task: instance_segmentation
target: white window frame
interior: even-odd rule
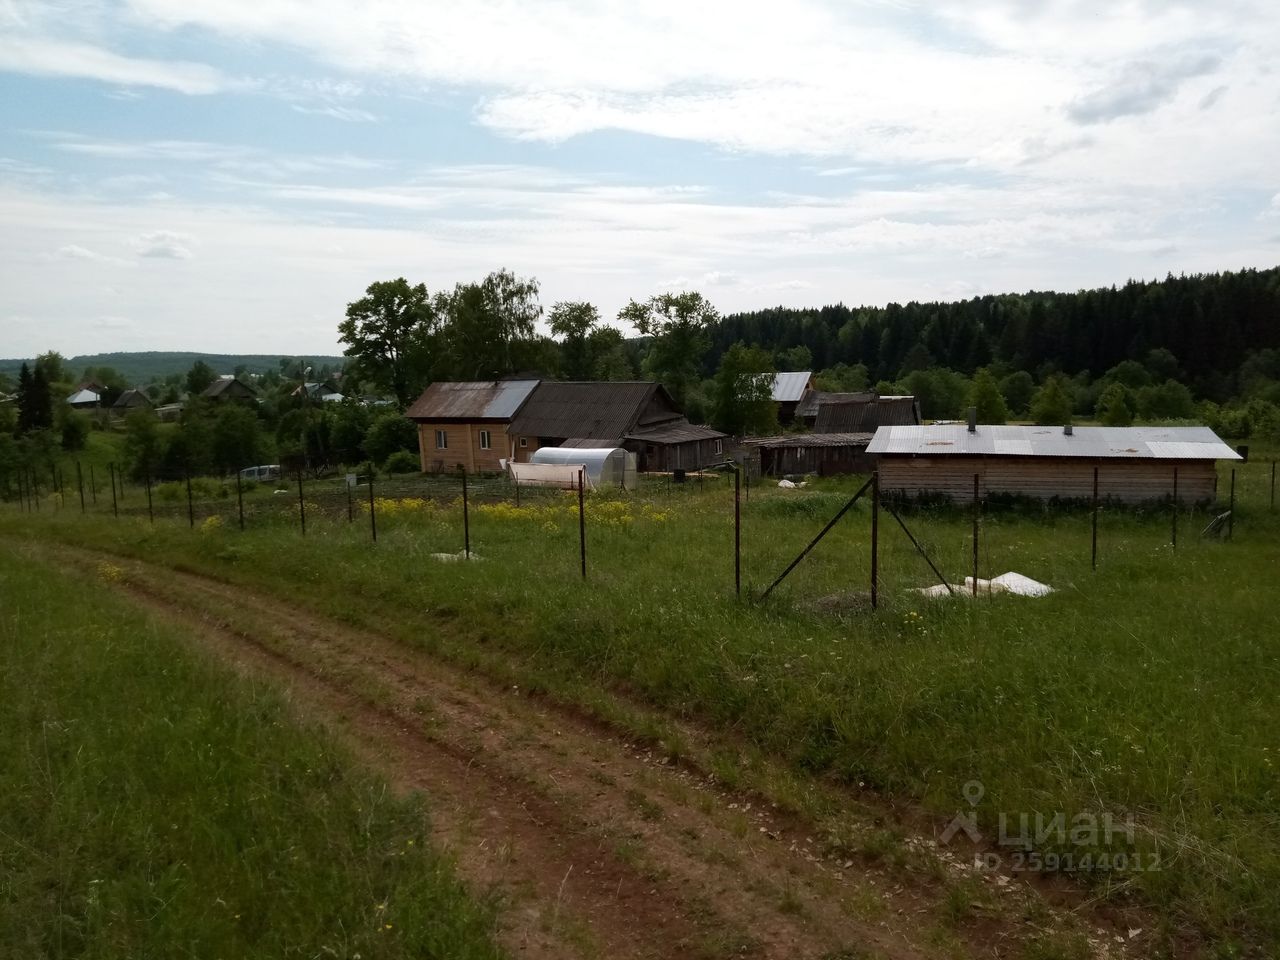
[[[435,429],[435,449],[440,450],[444,450],[448,448],[447,442],[448,438],[447,430],[441,429]]]
[[[491,450],[491,431],[487,430],[479,430],[479,446],[481,450]]]
[[[519,440],[519,446],[522,448],[527,448],[528,444],[528,438],[522,436]]]
[[[714,455],[723,455],[723,439],[714,439]]]

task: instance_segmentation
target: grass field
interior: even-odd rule
[[[455,490],[422,486],[437,498],[412,497],[413,486],[385,487],[374,546],[364,510],[348,525],[344,494],[309,488],[307,536],[299,535],[296,499],[255,490],[246,533],[235,529],[235,498],[203,501],[195,534],[186,528],[185,502],[151,526],[135,500],[123,519],[47,508],[38,516],[6,510],[4,532],[91,545],[273,589],[329,613],[609,714],[609,694],[627,696],[732,732],[747,746],[784,759],[797,771],[870,788],[946,818],[970,807],[963,785],[981,783],[975,810],[986,837],[995,835],[1000,818],[1111,815],[1134,823],[1133,834],[1089,846],[1051,832],[1035,845],[1039,853],[1078,858],[1080,879],[1105,896],[1134,896],[1156,908],[1171,934],[1189,924],[1202,931],[1220,952],[1280,949],[1280,786],[1275,767],[1280,674],[1272,590],[1280,523],[1268,508],[1269,464],[1255,463],[1240,469],[1235,537],[1230,543],[1199,538],[1205,513],[1182,514],[1178,550],[1171,549],[1169,510],[1105,510],[1100,518],[1100,568],[1091,570],[1088,511],[987,510],[982,522],[980,564],[984,577],[1014,569],[1056,587],[1050,597],[927,602],[909,590],[934,579],[890,516],[880,514],[880,609],[868,610],[870,513],[858,505],[764,605],[733,597],[732,500],[724,481],[672,489],[654,484],[638,497],[594,494],[587,505],[588,580],[579,578],[576,499],[559,494],[525,499],[519,508],[482,490],[469,518],[476,563],[440,562],[431,555],[461,551],[464,532]],[[855,490],[852,479],[791,492],[757,486],[744,510],[744,593],[760,592]],[[970,518],[964,510],[914,510],[903,517],[949,579],[963,578],[971,566]]]
[[[421,805],[389,795],[384,785],[357,771],[320,731],[295,726],[272,688],[238,679],[192,652],[182,639],[112,594],[104,584],[87,583],[0,553],[0,742],[0,956],[13,957],[139,958],[154,957],[497,957],[490,939],[492,910],[467,899],[446,861],[426,847]],[[109,582],[119,571],[104,561],[98,575]]]

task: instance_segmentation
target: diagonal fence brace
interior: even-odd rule
[[[920,554],[942,584],[948,591],[951,596],[956,595],[953,587],[940,572],[934,563],[913,535],[897,512],[886,503],[882,501],[880,505],[889,512],[898,523],[914,547]]]
[[[827,534],[872,485],[873,479],[868,479],[863,485],[826,525],[823,529],[770,585],[759,598],[763,602],[770,594]]]

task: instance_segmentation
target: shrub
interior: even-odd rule
[[[415,473],[420,471],[420,463],[418,457],[407,451],[401,450],[393,453],[387,457],[383,465],[383,470],[388,474],[398,474]]]

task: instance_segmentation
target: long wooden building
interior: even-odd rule
[[[1064,427],[949,424],[945,425],[881,427],[866,450],[876,459],[881,491],[914,497],[941,496],[957,500],[971,499],[976,475],[980,497],[1005,494],[1041,499],[1091,499],[1096,467],[1100,499],[1134,503],[1173,498],[1176,478],[1177,500],[1185,504],[1214,501],[1217,491],[1217,461],[1242,459],[1208,427]]]

